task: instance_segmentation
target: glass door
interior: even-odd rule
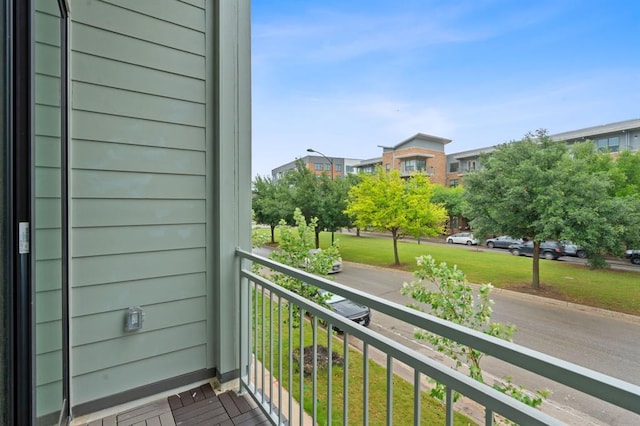
[[[31,261],[34,305],[35,409],[37,424],[49,425],[63,423],[68,416],[68,346],[67,227],[67,108],[66,104],[67,84],[66,12],[64,1],[36,0],[33,20],[34,48],[33,79],[33,104],[32,153],[33,157],[32,182],[33,189],[31,230],[33,247]]]

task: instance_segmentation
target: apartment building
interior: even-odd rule
[[[559,133],[551,135],[552,140],[563,141],[570,145],[575,143],[589,140],[594,142],[599,150],[610,152],[614,155],[625,150],[637,151],[640,147],[640,119],[627,120]],[[462,181],[465,174],[480,167],[479,159],[481,154],[495,150],[497,146],[488,147],[460,152],[447,155],[447,172],[446,181],[448,186],[458,186]]]
[[[378,165],[387,170],[399,170],[404,178],[416,173],[422,173],[430,177],[432,182],[452,187],[461,185],[465,174],[481,167],[480,156],[496,149],[497,145],[447,154],[444,147],[452,140],[422,133],[418,133],[392,146],[380,146],[383,156],[370,159],[357,160],[332,157],[334,167],[334,177],[353,172],[373,173]],[[570,144],[590,140],[595,143],[598,149],[615,154],[624,150],[637,151],[640,147],[640,119],[631,119],[623,121],[574,130],[551,135],[552,139]],[[300,159],[316,174],[326,173],[331,175],[331,165],[325,157],[308,156]],[[277,179],[285,172],[295,167],[295,161],[280,166],[272,170],[273,179]]]

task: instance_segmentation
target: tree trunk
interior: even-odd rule
[[[394,253],[395,265],[400,265],[397,243],[398,237],[398,231],[395,229],[391,230],[392,234]]]
[[[271,233],[271,243],[275,243],[275,240],[274,233],[276,225],[270,225]]]
[[[321,248],[319,246],[319,239],[320,231],[315,230],[315,248],[317,249]]]
[[[532,288],[536,289],[536,290],[540,288],[539,270],[540,250],[540,242],[534,241],[533,248],[532,272]]]
[[[360,237],[360,228],[358,227],[356,227],[356,236],[359,237]]]

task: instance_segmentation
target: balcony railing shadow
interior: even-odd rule
[[[425,383],[427,378],[443,383],[447,388],[441,423],[453,426],[455,417],[454,391],[481,409],[472,420],[489,425],[497,419],[507,419],[518,424],[535,425],[564,424],[560,419],[524,404],[441,363],[333,312],[275,284],[266,275],[253,272],[252,263],[275,273],[282,273],[311,285],[341,296],[417,327],[440,335],[476,349],[501,360],[637,414],[640,414],[640,387],[521,346],[440,319],[242,250],[237,250],[240,267],[240,330],[239,349],[241,370],[240,389],[249,393],[274,424],[324,424],[337,421],[347,425],[354,414],[367,425],[374,417],[378,423],[397,424],[397,416],[403,414],[404,423],[422,424]],[[414,404],[408,414],[406,407],[394,408],[394,397],[401,387],[410,386]],[[371,388],[375,373],[375,387],[384,387],[385,398],[371,401]],[[401,370],[414,380],[399,380],[394,371]],[[382,380],[378,377],[379,363],[385,371]],[[358,398],[350,397],[350,388],[357,389]],[[338,336],[325,330],[340,329]]]

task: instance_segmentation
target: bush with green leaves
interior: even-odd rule
[[[315,251],[315,229],[317,225],[317,219],[313,218],[308,225],[300,210],[296,208],[293,215],[296,226],[292,227],[287,225],[284,220],[280,222],[280,236],[279,249],[272,252],[269,258],[286,265],[304,269],[310,273],[326,277],[331,270],[334,263],[340,259],[340,254],[336,243],[324,249]],[[285,274],[275,273],[269,277],[277,284],[306,298],[326,307],[327,294],[321,294],[316,287]]]
[[[498,338],[511,341],[516,329],[515,325],[491,322],[493,300],[489,297],[494,286],[490,284],[482,284],[474,296],[474,287],[467,283],[464,273],[456,266],[450,267],[444,262],[437,264],[431,255],[424,255],[416,258],[418,269],[413,273],[417,280],[410,283],[405,283],[400,293],[411,297],[416,303],[412,303],[407,306],[424,312],[426,310],[420,305],[428,305],[430,309],[429,313],[443,319]],[[415,332],[415,338],[428,341],[437,350],[452,359],[456,370],[466,366],[470,377],[485,384],[481,363],[485,354],[476,349],[428,331],[420,329]],[[538,407],[551,392],[547,390],[539,390],[532,394],[521,387],[512,383],[511,378],[505,377],[502,382],[494,384],[494,388],[532,407]],[[437,382],[431,392],[432,396],[444,400],[447,387]],[[455,395],[456,400],[460,395]]]

